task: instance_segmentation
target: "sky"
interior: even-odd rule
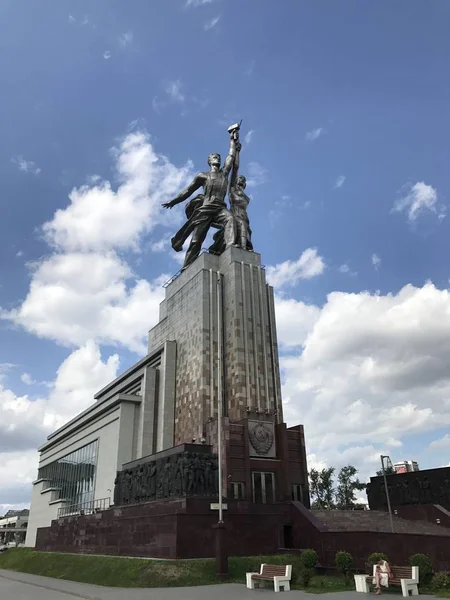
[[[304,423],[309,467],[356,465],[363,480],[378,470],[380,453],[394,460],[415,459],[423,469],[450,464],[450,279],[449,154],[450,120],[449,39],[450,3],[440,0],[381,0],[369,3],[356,0],[135,0],[131,3],[117,0],[0,0],[0,207],[0,511],[28,506],[37,466],[37,448],[51,431],[91,404],[96,391],[146,354],[146,332],[156,323],[164,282],[179,270],[182,257],[170,249],[170,238],[183,221],[183,205],[167,212],[159,206],[176,195],[205,164],[210,151],[227,152],[227,127],[242,118],[241,172],[247,176],[253,241],[275,290],[285,418],[289,425]]]

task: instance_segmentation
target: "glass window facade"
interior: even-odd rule
[[[38,479],[47,479],[45,487],[60,488],[60,498],[69,500],[71,504],[79,504],[92,501],[94,498],[94,491],[97,462],[98,448],[98,440],[95,441],[39,469],[38,474]]]

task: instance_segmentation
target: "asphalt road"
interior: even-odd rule
[[[4,570],[0,570],[0,600],[171,600],[230,600],[261,600],[274,598],[274,591],[269,589],[257,590],[247,590],[245,586],[237,584],[183,588],[167,588],[161,589],[151,588],[139,589],[109,588],[31,575]],[[343,593],[321,594],[319,600],[364,600],[367,596],[363,594],[354,592],[341,592]],[[299,591],[283,592],[277,598],[286,596],[295,600],[317,600],[319,596]],[[421,600],[432,600],[432,596],[420,596]],[[401,598],[401,592],[394,596]],[[395,597],[389,594],[388,598]]]

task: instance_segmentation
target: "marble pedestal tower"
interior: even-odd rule
[[[278,350],[274,306],[273,289],[267,283],[259,254],[232,247],[219,256],[203,252],[185,271],[166,285],[165,300],[161,303],[159,323],[149,332],[149,355],[157,348],[170,343],[174,349],[170,364],[166,361],[164,376],[166,385],[150,397],[146,411],[154,425],[147,430],[148,449],[153,452],[184,443],[207,443],[217,452],[217,420],[220,394],[222,395],[224,448],[223,484],[228,496],[243,497],[252,500],[261,499],[261,476],[256,484],[252,473],[256,467],[263,473],[275,473],[275,479],[267,485],[274,500],[298,499],[308,505],[307,472],[303,426],[287,429],[283,421]],[[266,501],[269,493],[262,493]]]

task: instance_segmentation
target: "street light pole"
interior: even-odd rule
[[[218,465],[218,490],[219,496],[218,509],[218,521],[214,527],[216,530],[216,577],[221,580],[227,579],[228,575],[228,559],[225,536],[225,525],[223,521],[223,467],[222,463],[223,457],[223,425],[222,421],[223,413],[223,318],[222,295],[222,277],[220,271],[217,274],[217,332],[218,352],[217,356],[218,362],[218,380],[217,389],[218,399],[217,406],[218,410],[217,421],[217,443]]]
[[[218,271],[217,278],[217,303],[218,325],[218,332],[217,336],[218,342],[218,380],[217,384],[218,404],[217,434],[218,436],[218,471],[219,511],[219,517],[218,522],[223,524],[223,477],[222,454],[222,414],[223,410],[222,385],[222,331],[223,324],[222,319],[222,296],[221,275]]]
[[[388,509],[390,520],[391,530],[393,534],[394,532],[394,528],[392,512],[390,501],[389,491],[388,490],[386,474],[385,470],[384,461],[385,458],[389,459],[389,457],[387,456],[381,455],[381,460],[382,470],[384,482],[387,501]]]

